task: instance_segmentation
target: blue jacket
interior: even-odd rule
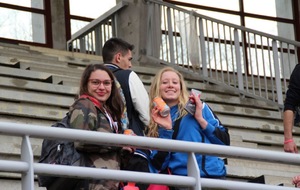
[[[230,140],[228,132],[226,128],[222,126],[219,120],[205,102],[203,102],[203,108],[202,113],[204,118],[208,123],[207,127],[204,131],[196,120],[192,114],[188,114],[182,118],[179,125],[178,134],[175,140],[180,140],[203,143],[211,144],[226,145],[230,145]],[[187,175],[187,166],[188,154],[180,152],[165,152],[154,150],[150,152],[150,162],[149,167],[151,172],[163,171],[167,167],[169,167],[172,173],[176,175]],[[226,170],[225,165],[223,160],[215,156],[196,154],[196,158],[198,163],[199,168],[201,177],[222,177],[226,176]],[[173,130],[166,130],[162,128],[159,128],[159,138],[172,139]],[[177,111],[179,106],[171,107],[171,117],[173,122],[178,116]],[[173,123],[174,128],[174,122]]]

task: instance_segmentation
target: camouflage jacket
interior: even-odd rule
[[[86,130],[103,132],[110,133],[115,133],[115,130],[111,127],[108,119],[106,115],[103,110],[98,109],[89,99],[85,99],[81,98],[74,102],[70,109],[70,124],[71,128],[78,129]],[[118,147],[103,145],[94,145],[82,143],[77,143],[76,148],[81,151],[86,152],[101,153],[105,153],[113,151],[119,150],[122,148]]]
[[[111,126],[107,117],[104,111],[98,108],[88,99],[84,98],[80,98],[74,102],[74,103],[70,108],[70,124],[71,128],[85,130],[96,131],[110,133],[115,133],[115,130]],[[101,168],[108,169],[120,169],[120,153],[121,147],[117,147],[105,145],[88,144],[84,142],[75,142],[74,145],[76,149],[87,157],[91,163],[91,167]],[[112,187],[107,187],[107,189],[115,189],[119,183],[105,180],[88,180],[89,185],[89,189],[96,189],[100,187],[102,189],[106,189],[105,186],[114,186]],[[121,130],[121,127],[118,129]]]

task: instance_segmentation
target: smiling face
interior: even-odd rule
[[[159,89],[161,96],[168,105],[169,106],[171,107],[177,104],[178,104],[181,91],[181,87],[180,80],[179,76],[174,72],[172,71],[167,71],[163,73],[161,77],[161,82],[159,88]]]
[[[88,82],[88,93],[92,96],[99,100],[101,103],[105,104],[106,100],[110,97],[112,89],[112,80],[106,71],[102,70],[95,70],[97,71],[93,71],[90,76]]]

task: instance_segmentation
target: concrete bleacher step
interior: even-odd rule
[[[18,89],[8,88],[10,89],[4,89],[0,91],[0,100],[4,101],[21,102],[27,103],[38,104],[48,106],[55,106],[67,108],[74,102],[74,98],[71,96],[67,96],[56,94],[51,94],[40,92],[36,92],[26,91]]]
[[[49,73],[53,75],[69,76],[72,77],[80,78],[83,71],[84,70],[75,69],[68,67],[64,66],[58,67],[49,66],[41,65],[32,65],[21,63],[20,68],[22,69],[34,71],[40,72],[44,72]]]
[[[8,47],[4,47],[0,45],[0,49],[1,51],[0,55],[9,56],[16,56],[16,54],[18,58],[28,59],[37,60],[35,61],[42,60],[45,62],[50,61],[50,62],[57,61],[58,61],[58,57],[52,56],[43,55],[43,54],[37,51],[33,51],[28,48],[20,48]]]
[[[252,142],[263,145],[274,146],[278,146],[282,148],[283,146],[284,137],[283,134],[279,134],[267,132],[251,130],[241,129],[231,128],[228,132],[232,135],[238,135],[242,137],[243,142]],[[300,144],[300,140],[299,136],[295,135],[294,138],[294,140],[296,144]]]
[[[293,176],[292,172],[293,173],[295,173],[299,172],[300,168],[300,166],[294,165],[289,165],[278,163],[277,163],[270,161],[269,162],[265,161],[248,160],[233,158],[226,158],[226,165],[227,167],[236,166],[236,167],[240,166],[240,167],[256,169],[263,170],[270,170],[270,171],[274,170],[272,174],[271,172],[271,175],[280,176],[281,172],[288,172],[284,175],[281,176]],[[263,173],[262,171],[258,171],[261,172],[261,175],[265,175],[268,173]],[[292,174],[287,174],[287,173],[291,173]]]
[[[239,116],[237,115],[242,115],[246,117],[265,118],[269,119],[273,119],[277,120],[281,119],[281,113],[280,113],[277,111],[272,111],[259,109],[253,108],[245,108],[244,105],[223,105],[219,103],[214,103],[210,102],[209,105],[215,112],[219,112],[229,114],[233,114]]]
[[[16,73],[16,68],[12,68],[3,66],[0,66],[0,76],[7,76],[15,78],[19,78],[31,80],[40,81],[47,81],[47,79],[52,75],[49,73],[36,72],[34,71],[25,70],[19,69]]]
[[[48,48],[41,47],[28,45],[26,44],[22,44],[19,46],[29,48],[29,50],[33,51],[37,51],[41,53],[46,56],[49,56],[58,57],[58,60],[61,61],[67,62],[73,65],[76,65],[84,67],[88,64],[94,64],[103,63],[103,61],[102,56],[100,56],[89,54],[82,53],[76,52],[72,52],[61,50],[52,49]]]
[[[252,179],[262,175],[268,175],[272,176],[274,175],[279,176],[292,178],[293,177],[299,175],[299,172],[289,172],[289,174],[287,174],[287,171],[277,171],[275,167],[275,169],[268,169],[256,168],[241,166],[227,166],[227,176],[231,177],[235,177],[248,179]],[[279,184],[280,184],[280,182],[276,183]]]
[[[8,88],[12,88],[23,89],[28,91],[39,92],[46,92],[50,94],[60,94],[69,95],[74,97],[75,94],[78,93],[78,87],[66,86],[58,85],[50,83],[47,83],[39,81],[32,81],[24,79],[20,79],[0,76],[0,88],[4,90]]]
[[[243,141],[246,142],[253,142],[262,144],[275,145],[279,146],[283,146],[282,142],[283,144],[284,139],[282,134],[266,133],[260,131],[241,129],[237,129],[231,128],[229,132],[234,135],[239,135],[241,136]],[[298,142],[298,139],[295,139],[296,142]]]
[[[251,148],[256,149],[258,147],[257,143],[245,142],[243,142],[242,137],[237,135],[234,135],[230,134],[230,146],[242,147],[247,148]]]
[[[2,135],[0,135],[0,141],[1,145],[0,154],[1,154],[0,158],[5,158],[11,157],[11,160],[20,160],[20,155],[21,149],[20,144],[22,143],[22,139],[21,137]],[[41,149],[42,139],[30,138],[31,145],[32,147],[32,151],[35,158],[38,158],[41,152]],[[49,127],[47,126],[41,126],[44,127]]]
[[[290,187],[294,187],[293,183],[292,185],[292,181],[291,177],[278,176],[270,175],[263,175],[261,176],[260,176],[251,180],[249,180],[249,182],[254,183],[259,183],[272,185],[283,186]]]
[[[246,117],[242,115],[225,115],[222,113],[220,113],[216,115],[218,116],[218,117],[222,123],[222,124],[231,128],[254,129],[252,130],[255,130],[268,131],[276,133],[281,133],[282,135],[283,129],[282,121],[280,120],[269,119],[261,118],[256,118]]]
[[[47,109],[45,109],[45,105],[22,103],[17,103],[4,101],[0,101],[0,114],[3,115],[13,115],[21,117],[32,118],[44,120],[51,120],[56,121],[64,117],[68,110],[69,109],[65,109],[58,107],[53,107],[47,106]]]
[[[46,82],[56,84],[64,84],[64,81],[69,82],[76,82],[77,86],[80,78],[81,76],[79,71],[77,75],[77,73],[72,76],[68,73],[66,68],[65,69],[61,69],[62,73],[58,74],[54,74],[53,72],[48,72],[50,71],[45,68],[35,67],[36,69],[31,71],[31,67],[27,67],[25,66],[22,70],[22,65],[20,69],[16,68],[1,66],[0,67],[0,76],[8,76],[16,78],[27,79],[33,80]],[[64,75],[67,74],[69,75]]]
[[[5,187],[5,190],[18,190],[22,189],[21,183],[20,179],[0,179],[0,183],[2,187]],[[45,190],[47,189],[43,187],[39,187],[37,181],[35,181],[34,186],[34,190]]]

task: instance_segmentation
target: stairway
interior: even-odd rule
[[[0,121],[31,124],[45,126],[50,126],[53,122],[63,118],[69,107],[73,102],[74,97],[78,90],[79,82],[82,71],[87,64],[94,63],[102,63],[102,57],[96,56],[69,52],[39,47],[24,45],[17,45],[0,43]],[[267,104],[266,102],[246,97],[242,97],[238,94],[225,89],[217,85],[197,80],[192,76],[187,73],[183,73],[187,82],[188,89],[195,88],[201,90],[202,94],[201,98],[208,103],[210,107],[214,110],[224,126],[228,126],[231,137],[231,146],[235,146],[278,151],[283,152],[283,133],[282,114],[276,106]],[[275,185],[282,184],[286,186],[292,186],[291,182],[291,178],[299,173],[300,167],[281,164],[267,163],[263,162],[229,158],[224,158],[227,164],[228,175],[227,176],[228,180],[251,181],[263,176],[264,183]],[[20,159],[20,149],[21,139],[16,137],[0,135],[0,158],[10,160]],[[132,68],[141,78],[147,91],[155,74],[162,65],[137,65]],[[2,172],[0,175],[0,183],[5,184],[6,190],[18,189],[20,186],[20,175]],[[35,161],[39,158],[41,143],[41,139],[31,139]],[[300,145],[300,131],[297,127],[295,130],[295,142]],[[36,189],[44,189],[36,187]]]

